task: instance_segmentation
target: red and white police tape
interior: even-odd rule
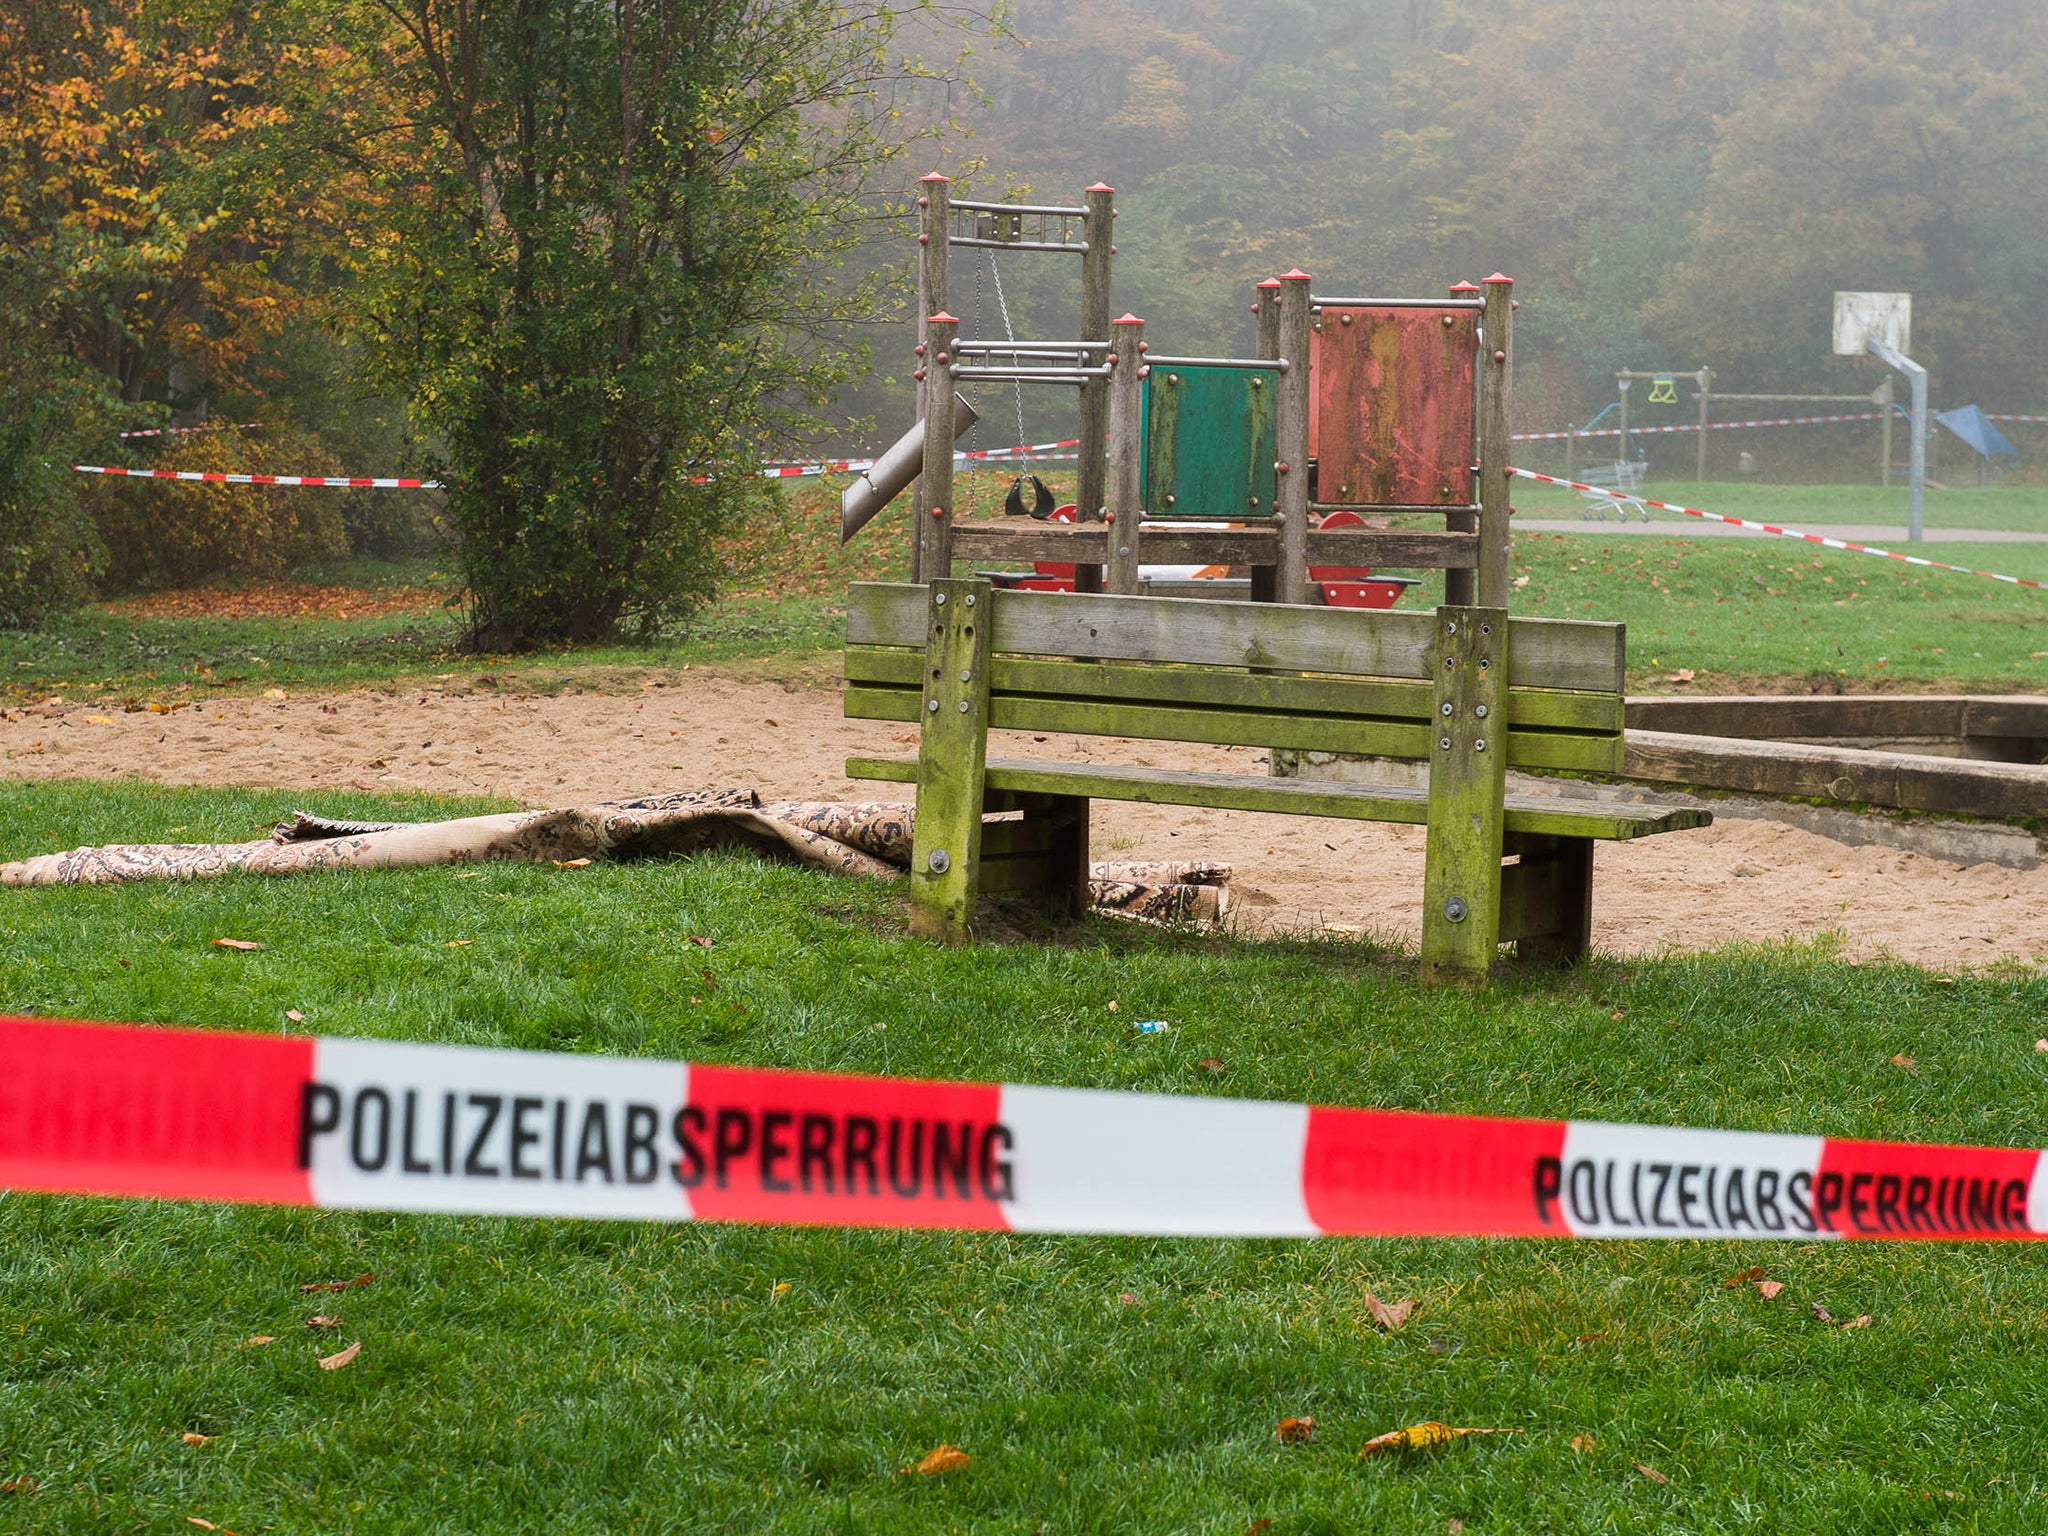
[[[1882,420],[1883,412],[1779,418],[1726,422],[1692,423],[1629,427],[1628,436],[1775,427],[1815,424],[1828,424]],[[1621,435],[1621,428],[1588,429],[1512,434],[1510,441],[1537,441],[1617,437]],[[2040,418],[1999,418],[1990,419],[2044,419]]]
[[[1879,556],[1911,565],[1971,575],[2031,589],[2043,589],[2048,583],[1945,563],[1876,547],[1726,515],[1718,514],[1513,467],[1507,471],[1513,476],[1572,489],[1630,505],[1653,507],[1696,518],[1842,550]]]
[[[439,481],[396,477],[326,477],[126,468],[101,466],[74,465],[77,473],[196,482],[274,486],[398,489],[444,489]]]
[[[327,477],[193,471],[74,465],[75,473],[225,484],[310,487],[445,490],[439,481],[396,477]],[[759,471],[763,478],[790,478],[866,470],[878,462],[872,458],[773,463]],[[1078,440],[955,453],[956,462],[1002,461],[1027,456],[1049,459],[1070,459],[1076,455],[1054,451],[1078,446]],[[157,435],[153,433],[123,433],[123,437]],[[167,432],[210,430],[212,429],[162,429]],[[697,477],[693,483],[706,483],[710,477]]]
[[[181,427],[170,427],[159,429],[143,429],[120,432],[117,436],[123,439],[135,439],[165,436],[184,436],[219,431],[261,430],[262,423],[221,423]]]
[[[2026,1238],[2048,1235],[2048,1187],[2040,1151],[1847,1141],[1811,1136],[1492,1118],[1133,1093],[875,1078],[351,1039],[306,1039],[0,1017],[0,1189],[451,1213],[1206,1236],[1433,1235],[1673,1238]]]

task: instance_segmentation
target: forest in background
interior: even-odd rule
[[[1615,368],[1714,369],[1723,390],[1869,390],[1880,380],[1875,363],[1829,357],[1830,295],[1838,288],[1912,291],[1914,346],[1940,402],[2039,412],[2048,401],[2048,14],[2036,0],[1019,0],[1014,25],[1024,47],[986,49],[972,64],[986,101],[953,103],[973,132],[936,165],[987,192],[1015,182],[1064,199],[1099,178],[1118,188],[1115,309],[1139,312],[1181,352],[1249,345],[1248,285],[1299,265],[1325,290],[1423,297],[1500,269],[1518,281],[1517,429],[1559,428],[1613,399]],[[1002,264],[1015,321],[1050,335],[1074,303],[1075,274],[1020,255]],[[973,267],[962,252],[953,305],[972,324]],[[984,330],[1000,334],[1001,319],[984,282]]]
[[[824,442],[864,448],[900,429],[909,413],[907,189],[934,167],[980,196],[1017,188],[1064,200],[1099,178],[1119,189],[1115,308],[1140,313],[1178,350],[1227,350],[1248,345],[1248,286],[1297,265],[1331,286],[1417,296],[1500,269],[1519,283],[1517,428],[1554,428],[1611,400],[1614,368],[1715,368],[1720,390],[1869,390],[1875,365],[1828,357],[1829,296],[1837,287],[1911,290],[1914,351],[1933,371],[1936,403],[2040,411],[2048,389],[2048,9],[2031,0],[1020,0],[1003,16],[913,11],[891,46],[935,58],[848,78],[877,123],[863,201],[840,163],[820,175],[798,244],[848,262],[803,274],[780,310],[763,289],[734,311],[752,335],[734,387],[788,397],[784,437],[722,438],[719,452],[776,454]],[[0,586],[13,622],[84,583],[146,584],[279,569],[315,555],[402,553],[441,536],[431,508],[364,493],[292,497],[190,487],[171,518],[159,487],[74,484],[70,461],[314,473],[416,473],[447,453],[430,407],[476,382],[452,373],[408,395],[375,338],[395,313],[436,313],[438,194],[417,136],[432,82],[384,67],[393,34],[364,23],[407,7],[342,0],[0,0]],[[702,206],[727,206],[750,165],[743,84],[681,112],[705,166]],[[1070,332],[1078,282],[1068,259],[1017,256],[999,272],[1019,334]],[[952,302],[972,330],[1001,334],[995,273],[962,260]],[[263,433],[120,444],[119,430],[203,420],[261,420]],[[668,333],[678,373],[708,353],[654,313],[649,360]],[[720,15],[794,17],[796,0],[720,0]],[[1027,435],[1065,435],[1058,400],[1032,410]],[[485,17],[503,8],[405,0],[422,13]],[[997,401],[982,443],[1013,440],[1009,401]],[[689,278],[661,289],[670,316],[691,314]]]

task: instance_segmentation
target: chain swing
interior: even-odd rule
[[[1023,452],[1023,472],[1012,482],[1004,501],[1005,516],[1027,515],[1023,494],[1027,485],[1032,489],[1032,503],[1027,514],[1036,520],[1048,520],[1055,509],[1056,498],[1044,481],[1031,469],[1025,422],[1021,381],[1013,381],[1018,443]],[[988,264],[1005,329],[1005,340],[1015,343],[1016,337],[994,252],[987,252]],[[975,268],[975,318],[977,335],[982,331],[982,251],[978,250]]]

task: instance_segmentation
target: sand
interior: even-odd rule
[[[908,727],[842,719],[838,684],[822,678],[778,682],[686,668],[626,693],[531,696],[461,680],[405,691],[201,700],[163,715],[88,704],[45,704],[0,717],[0,776],[32,779],[137,777],[168,784],[286,787],[306,790],[306,809],[322,809],[321,792],[348,789],[495,794],[533,805],[563,805],[680,788],[752,787],[770,799],[909,799],[897,786],[858,783],[842,776],[847,755],[910,753],[915,738]],[[1839,844],[1813,833],[1764,822],[1723,819],[1711,828],[1597,848],[1594,947],[1611,955],[1639,955],[1749,941],[1838,935],[1845,958],[1862,961],[1892,957],[1943,970],[2005,962],[2048,966],[2048,870],[1955,865],[1915,853]],[[1096,857],[1221,859],[1235,865],[1236,917],[1252,927],[1364,933],[1413,942],[1420,926],[1422,830],[1317,819],[1098,803],[1093,824]],[[990,754],[1263,773],[1259,750],[997,732]],[[48,850],[0,847],[0,859]]]

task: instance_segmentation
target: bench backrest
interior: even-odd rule
[[[1182,599],[994,591],[988,593],[990,725],[996,728],[1428,759],[1436,736],[1433,657],[1438,627],[1435,614]],[[1624,632],[1620,624],[1515,617],[1508,621],[1508,765],[1582,772],[1620,772],[1622,760]],[[919,584],[855,584],[848,590],[845,712],[849,717],[916,722],[924,718],[930,592]]]

